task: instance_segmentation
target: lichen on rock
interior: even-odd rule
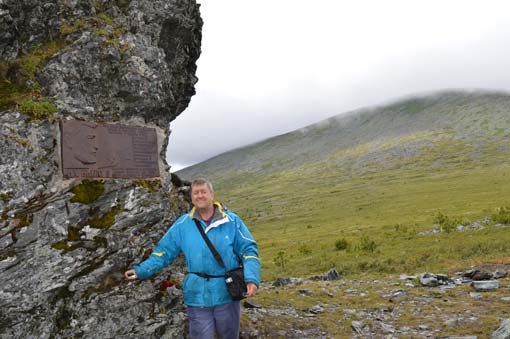
[[[101,196],[104,191],[104,183],[101,181],[84,179],[79,185],[75,186],[70,190],[74,195],[70,200],[70,202],[76,202],[88,204],[93,202]]]

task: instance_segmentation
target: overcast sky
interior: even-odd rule
[[[203,22],[202,53],[198,61],[196,93],[189,106],[170,126],[172,131],[167,151],[167,159],[173,171],[205,160],[220,153],[302,127],[350,110],[380,104],[410,94],[449,88],[467,88],[510,89],[510,1],[430,0],[356,0],[199,0]]]

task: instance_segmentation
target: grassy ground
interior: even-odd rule
[[[430,230],[441,214],[464,224],[495,214],[498,207],[510,206],[510,167],[503,161],[491,161],[484,155],[476,161],[466,160],[466,156],[449,156],[460,146],[446,143],[443,148],[452,148],[441,157],[430,152],[415,158],[395,163],[387,169],[353,173],[344,166],[324,165],[264,176],[243,175],[237,178],[229,177],[228,182],[218,181],[217,196],[243,218],[259,243],[263,269],[263,280],[271,280],[278,276],[303,276],[321,273],[333,267],[345,274],[356,275],[364,272],[401,273],[428,271],[443,272],[485,261],[500,261],[510,256],[510,230],[489,225],[484,230],[461,232],[455,230],[421,237],[418,232]]]
[[[353,170],[353,162],[320,164],[268,176],[243,175],[218,181],[217,196],[243,218],[259,243],[263,280],[268,282],[280,276],[311,276],[335,267],[343,276],[339,282],[309,281],[299,286],[279,288],[263,288],[254,300],[267,309],[297,309],[300,316],[284,315],[255,318],[245,311],[243,322],[244,328],[256,328],[261,338],[286,338],[289,328],[327,333],[326,338],[353,338],[352,321],[365,321],[369,327],[383,333],[380,322],[366,319],[357,315],[375,312],[396,329],[409,328],[408,335],[395,334],[397,338],[421,338],[426,331],[434,337],[472,335],[487,338],[499,325],[499,319],[508,317],[508,302],[501,298],[508,296],[508,279],[501,280],[501,289],[483,295],[482,299],[474,299],[470,294],[474,288],[466,285],[442,292],[437,288],[407,287],[395,277],[402,273],[413,274],[428,272],[452,274],[478,265],[497,264],[510,265],[510,228],[495,227],[495,223],[510,219],[509,209],[500,208],[510,206],[510,167],[506,162],[506,154],[499,152],[504,145],[486,144],[476,156],[465,150],[473,148],[460,143],[445,142],[435,148],[422,153],[417,157],[385,163],[364,164],[361,170]],[[493,218],[482,230],[456,231],[457,223],[468,225],[487,216]],[[386,295],[400,287],[408,292],[405,302],[391,303]],[[448,232],[419,236],[419,232],[430,230],[439,222]],[[323,314],[310,316],[308,309],[318,304],[326,304]],[[302,289],[312,290],[311,296],[303,296],[298,292]],[[325,336],[312,334],[306,338],[321,338]],[[373,338],[385,338],[383,334]]]

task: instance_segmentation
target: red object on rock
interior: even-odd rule
[[[174,286],[174,285],[175,284],[170,281],[167,280],[163,281],[160,287],[160,290],[166,290],[166,288]]]

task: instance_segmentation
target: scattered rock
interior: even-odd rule
[[[391,334],[395,333],[395,329],[392,325],[384,323],[381,322],[380,324],[382,333],[385,334]]]
[[[303,296],[311,296],[313,294],[312,290],[308,289],[300,289],[302,290],[298,290],[298,293]]]
[[[327,280],[330,281],[339,280],[340,278],[340,276],[336,269],[332,268],[334,269],[330,269],[327,273]]]
[[[469,294],[471,298],[479,300],[483,298],[481,294],[476,292],[470,292]]]
[[[462,225],[457,225],[456,228],[459,231],[467,231],[484,229],[484,226],[479,222],[473,222],[475,223],[466,226]]]
[[[316,305],[312,307],[309,309],[309,313],[310,312],[314,314],[319,314],[324,312],[324,307],[323,307],[320,305]]]
[[[255,309],[259,309],[263,307],[261,305],[251,301],[246,300],[245,302],[244,300],[243,306],[246,308]]]
[[[485,281],[473,281],[472,284],[476,291],[482,292],[495,290],[499,288],[499,282],[496,280],[487,280]]]
[[[510,319],[506,318],[508,319],[503,319],[500,324],[500,327],[492,334],[491,339],[510,339]]]
[[[397,290],[392,292],[390,297],[389,300],[389,301],[394,303],[399,302],[400,302],[406,299],[407,293],[407,291],[403,290]]]
[[[473,269],[475,270],[470,270],[464,273],[463,276],[471,279],[477,281],[485,280],[489,280],[493,278],[493,274],[491,272],[478,270],[479,269]]]
[[[282,287],[290,284],[291,283],[291,279],[289,278],[283,278],[279,277],[273,282],[273,286],[278,287]]]
[[[506,277],[508,275],[508,271],[504,269],[497,269],[497,270],[493,272],[493,279],[498,279]]]
[[[358,312],[356,310],[352,309],[343,309],[343,312],[350,315],[354,315]]]
[[[420,283],[422,286],[431,287],[435,287],[439,285],[439,281],[436,275],[429,273],[424,273],[419,276],[419,279]]]
[[[334,294],[327,290],[328,289],[323,288],[321,289],[328,297],[333,298],[334,296]]]
[[[399,277],[400,280],[414,280],[418,278],[416,275],[411,275],[401,274]]]
[[[247,337],[250,338],[260,338],[260,332],[256,329],[250,329],[248,333],[247,332]]]
[[[454,287],[454,281],[444,274],[423,273],[419,275],[419,279],[420,283],[422,286],[431,287],[435,287],[440,285],[445,286],[449,286]]]
[[[352,329],[354,333],[359,334],[364,334],[368,332],[369,332],[369,328],[367,324],[363,321],[352,321],[351,326]]]
[[[453,317],[455,318],[451,318],[445,321],[445,326],[450,327],[458,326],[464,323],[464,319],[461,317]]]
[[[427,231],[420,232],[417,234],[422,236],[434,234],[440,233],[444,230],[442,228],[438,226],[434,226],[431,230]]]
[[[436,339],[478,339],[478,337],[476,336],[443,336],[439,337],[436,337]]]
[[[448,276],[444,274],[436,274],[436,276],[438,280],[440,283],[441,284],[446,284],[450,283],[450,280]]]

